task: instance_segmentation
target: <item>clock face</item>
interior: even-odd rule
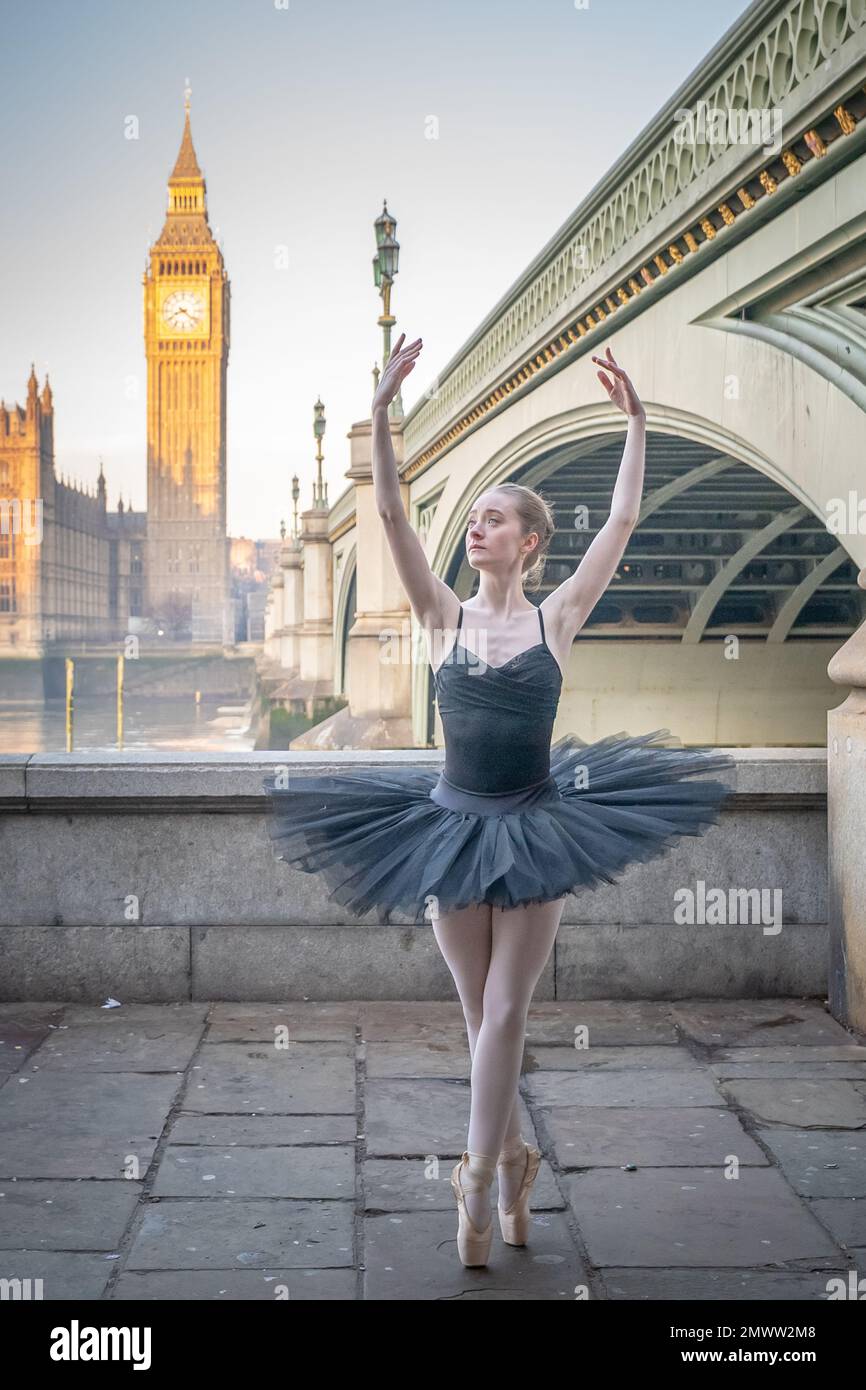
[[[165,300],[162,307],[163,319],[174,331],[187,331],[198,328],[203,320],[205,312],[205,301],[201,295],[191,290],[181,290],[171,293]]]

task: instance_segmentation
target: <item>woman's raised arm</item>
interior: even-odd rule
[[[421,543],[404,510],[391,438],[388,407],[402,381],[414,367],[422,345],[421,338],[403,348],[404,333],[400,335],[382,374],[372,404],[372,464],[374,495],[397,572],[419,624],[430,635],[437,629],[456,627],[459,613],[459,601],[451,588],[433,574]]]
[[[597,375],[607,391],[611,402],[628,416],[626,440],[612,496],[609,516],[590,544],[573,574],[559,585],[544,601],[545,613],[563,645],[568,646],[584,624],[614,576],[638,519],[644,481],[646,412],[628,375],[616,362],[608,346],[606,360],[594,355],[592,360],[607,369],[613,375],[613,382],[600,370]]]

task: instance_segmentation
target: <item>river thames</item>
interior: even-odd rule
[[[202,751],[251,751],[254,744],[253,731],[241,732],[246,720],[242,714],[220,716],[217,708],[242,704],[219,698],[196,705],[191,696],[139,698],[127,696],[124,701],[123,750]],[[63,700],[38,701],[17,701],[0,699],[0,754],[66,752],[65,706]],[[118,751],[116,702],[113,697],[96,696],[80,699],[76,704],[73,717],[73,752]]]

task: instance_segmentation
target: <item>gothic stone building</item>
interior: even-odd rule
[[[226,375],[229,341],[229,285],[221,252],[208,225],[205,182],[193,149],[187,96],[182,144],[168,183],[168,206],[162,231],[150,250],[143,278],[145,351],[147,371],[147,512],[108,511],[103,471],[93,492],[67,482],[55,475],[53,399],[47,377],[41,393],[32,367],[25,406],[0,404],[0,656],[40,656],[54,643],[114,641],[129,632],[159,630],[169,639],[217,644],[235,639],[226,517]]]

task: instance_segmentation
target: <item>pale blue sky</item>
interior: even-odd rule
[[[543,245],[747,7],[743,0],[688,6],[668,0],[594,0],[579,10],[573,0],[404,0],[290,0],[286,9],[273,0],[2,0],[4,193],[0,223],[0,397],[24,404],[31,359],[41,386],[47,369],[55,395],[57,469],[91,485],[103,457],[112,508],[120,491],[140,509],[146,505],[145,391],[141,280],[147,246],[164,223],[167,181],[182,137],[184,81],[190,78],[193,139],[206,181],[210,226],[219,233],[232,291],[232,338],[228,370],[229,533],[273,537],[291,516],[291,474],[301,476],[300,509],[311,505],[313,402],[321,394],[327,412],[326,470],[331,503],[345,489],[350,425],[369,415],[374,360],[381,355],[380,302],[372,278],[373,226],[385,196],[398,221],[401,261],[392,304],[399,331],[424,338],[425,351],[403,390],[407,410]],[[274,247],[289,246],[289,269],[275,270]],[[141,122],[138,141],[123,138],[130,114]],[[424,138],[430,115],[438,117],[439,139]]]

